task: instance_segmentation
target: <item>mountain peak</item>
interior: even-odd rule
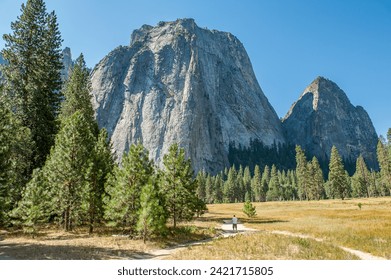
[[[356,107],[352,105],[344,91],[334,82],[323,77],[317,77],[303,92],[299,99],[292,105],[289,111],[283,120],[283,124],[287,137],[295,144],[300,145],[308,152],[323,160],[329,158],[332,145],[336,146],[343,157],[353,160],[361,153],[367,161],[370,166],[375,166],[376,154],[374,147],[376,147],[377,137],[374,127],[366,111],[360,106]]]
[[[92,74],[92,87],[93,103],[99,126],[107,129],[119,159],[132,143],[141,142],[150,152],[151,157],[156,163],[161,165],[163,156],[168,150],[171,144],[176,143],[185,149],[188,156],[192,159],[193,167],[196,171],[203,170],[216,174],[229,164],[228,158],[229,146],[232,142],[248,147],[252,139],[257,139],[268,145],[285,142],[280,120],[259,86],[246,51],[240,41],[230,33],[198,27],[193,19],[179,19],[171,22],[161,22],[154,26],[145,25],[133,32],[130,46],[119,48],[113,51],[96,66]]]
[[[142,42],[149,39],[153,38],[157,34],[162,35],[162,34],[166,35],[170,33],[173,33],[177,35],[184,33],[184,30],[191,33],[194,33],[194,30],[198,27],[194,19],[190,18],[186,18],[182,19],[178,19],[175,21],[161,21],[155,26],[145,24],[141,26],[141,28],[134,30],[131,35],[131,40],[130,45],[131,45],[137,42]]]
[[[301,95],[299,100],[303,98],[308,94],[312,95],[313,101],[312,107],[314,111],[318,110],[319,100],[332,99],[338,99],[344,103],[350,103],[350,102],[346,94],[336,83],[331,80],[321,76],[316,77],[305,89]]]

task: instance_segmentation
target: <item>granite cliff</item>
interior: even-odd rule
[[[339,88],[335,83],[322,77],[318,77],[306,88],[298,100],[292,106],[283,120],[283,125],[286,137],[289,142],[302,146],[308,154],[317,156],[319,159],[324,160],[329,158],[332,146],[335,145],[340,153],[345,159],[354,161],[361,153],[366,160],[368,165],[372,167],[376,166],[376,146],[378,137],[370,118],[365,110],[360,106],[355,107],[350,102],[344,91]]]
[[[229,143],[234,142],[248,146],[250,139],[258,139],[270,146],[274,142],[285,142],[281,122],[262,91],[255,77],[250,60],[241,42],[232,34],[198,27],[192,18],[170,22],[162,22],[154,27],[145,25],[132,33],[130,46],[121,46],[112,51],[98,63],[91,74],[92,88],[92,101],[99,127],[106,127],[118,157],[128,150],[132,143],[140,142],[149,150],[151,158],[161,166],[163,155],[167,152],[170,145],[176,142],[183,147],[191,158],[196,171],[203,169],[214,174],[229,164],[227,156]]]
[[[73,68],[74,62],[72,59],[71,49],[68,47],[66,47],[62,52],[62,56],[63,68],[61,72],[61,75],[63,80],[67,80],[70,74],[71,69]]]

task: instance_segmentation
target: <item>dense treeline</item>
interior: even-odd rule
[[[249,148],[241,147],[234,152],[235,157],[245,162],[245,153],[249,158],[250,166],[254,166],[253,170],[248,166],[244,167],[240,165],[226,169],[215,176],[200,172],[197,177],[197,192],[199,197],[207,203],[223,203],[253,201],[251,202],[294,200],[315,200],[333,198],[366,197],[389,196],[391,192],[391,128],[388,133],[388,140],[381,139],[378,143],[377,150],[380,171],[369,170],[362,156],[357,157],[354,171],[351,175],[347,172],[343,161],[336,148],[332,148],[329,162],[327,166],[327,176],[324,175],[316,156],[309,161],[300,146],[295,146],[295,155],[290,159],[283,157],[289,164],[280,166],[264,164],[262,168],[253,162],[266,162],[271,159],[256,159],[254,155],[277,157],[279,149],[276,145],[270,147],[264,146],[258,142],[252,142]],[[288,146],[281,146],[280,154],[285,153],[292,148]],[[286,166],[292,166],[291,160],[295,159],[294,168],[286,170]],[[234,150],[233,146],[229,146],[232,152]]]
[[[251,139],[248,146],[243,146],[234,142],[230,143],[228,151],[228,159],[231,166],[248,166],[252,172],[257,164],[262,171],[266,165],[271,166],[274,164],[278,170],[284,170],[286,171],[295,169],[296,164],[295,157],[295,145],[289,144],[274,143],[270,146],[263,144],[263,142],[257,139]],[[351,177],[355,171],[355,161],[350,159],[343,158],[343,165]],[[318,159],[319,164],[323,172],[324,178],[327,179],[328,173],[329,158],[322,160]],[[306,153],[307,158],[311,156],[310,154]]]

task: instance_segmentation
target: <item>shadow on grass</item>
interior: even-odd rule
[[[125,250],[105,248],[96,247],[80,246],[52,245],[21,243],[9,243],[1,244],[0,242],[0,259],[27,260],[97,260],[120,259],[149,259],[155,257],[152,255],[141,251],[131,250]]]
[[[285,223],[290,222],[286,220],[272,219],[266,219],[258,220],[246,219],[241,220],[246,223],[253,224],[264,224],[281,223]]]

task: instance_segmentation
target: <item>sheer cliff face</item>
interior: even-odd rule
[[[246,146],[251,139],[257,138],[268,144],[284,141],[281,123],[257,82],[249,59],[243,46],[238,39],[229,33],[199,28],[192,19],[163,22],[155,27],[145,25],[133,32],[130,46],[117,48],[104,58],[93,70],[92,81],[93,104],[100,127],[107,127],[115,150],[120,157],[132,143],[141,142],[149,151],[156,163],[161,164],[163,156],[167,152],[170,145],[176,142],[185,149],[191,158],[196,171],[202,169],[214,173],[219,171],[228,164],[227,156],[228,146],[231,140]]]
[[[61,76],[64,81],[67,80],[69,76],[74,63],[72,59],[71,50],[69,47],[66,47],[62,52],[62,56],[63,68],[61,72]]]
[[[373,125],[366,111],[360,106],[356,107],[352,105],[344,92],[333,82],[322,77],[318,77],[306,88],[297,102],[293,104],[288,113],[283,120],[283,125],[287,138],[291,142],[302,146],[308,153],[316,156],[321,159],[329,158],[332,146],[335,145],[342,156],[347,159],[355,160],[361,153],[369,165],[374,166],[376,159],[376,151],[377,135]]]

